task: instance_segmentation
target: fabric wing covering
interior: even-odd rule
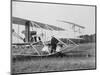
[[[39,28],[39,27],[44,29],[49,30],[61,31],[65,31],[65,29],[51,25],[39,22],[28,20],[16,17],[12,17],[12,22],[13,24],[26,25],[24,24],[28,21],[31,22],[31,26],[33,26],[37,28]]]

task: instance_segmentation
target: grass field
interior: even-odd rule
[[[20,56],[14,57],[12,55],[12,72],[15,73],[27,73],[36,72],[40,72],[55,71],[62,71],[67,70],[65,71],[72,70],[77,70],[90,69],[94,69],[96,68],[95,61],[96,63],[95,58],[95,45],[94,43],[91,43],[87,44],[82,44],[78,47],[68,52],[64,52],[64,56],[63,57],[57,56],[41,57],[24,56]]]

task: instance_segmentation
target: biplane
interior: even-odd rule
[[[51,39],[48,40],[44,39],[44,40],[41,38],[46,37],[44,33],[41,31],[41,33],[39,34],[36,33],[38,32],[33,29],[36,28],[42,30],[42,29],[47,30],[51,32],[54,31],[59,31],[57,32],[61,31],[65,31],[67,30],[56,26],[55,26],[43,23],[35,21],[24,19],[16,17],[12,17],[12,24],[15,24],[19,26],[24,26],[25,30],[24,28],[24,31],[20,32],[25,36],[24,38],[19,35],[19,33],[18,33],[13,29],[11,30],[12,34],[12,38],[14,36],[23,41],[22,43],[13,43],[12,41],[12,47],[18,47],[19,50],[22,50],[19,48],[24,46],[26,49],[26,47],[31,48],[32,51],[33,49],[33,53],[29,54],[30,53],[26,54],[28,53],[24,54],[16,54],[15,52],[15,55],[23,55],[38,56],[46,56],[53,55],[59,52],[67,52],[76,47],[79,46],[79,45],[75,43],[75,42],[68,38],[66,39],[67,41],[66,43],[59,38],[55,37],[56,36],[52,34],[50,35]],[[51,48],[52,44],[51,46],[51,40],[53,36],[56,40],[58,40],[57,46],[55,52],[51,53]],[[74,32],[76,32],[75,29],[75,27],[78,27],[79,28],[79,32],[80,34],[80,29],[84,29],[85,27],[78,25],[74,23],[69,22],[60,20],[57,21],[67,23],[72,25],[72,30],[73,28]],[[81,38],[73,38],[76,39],[83,39]],[[44,49],[48,49],[47,51]],[[20,29],[18,28],[17,28],[18,30]],[[44,54],[43,52],[44,50]],[[28,49],[27,50],[28,52]]]

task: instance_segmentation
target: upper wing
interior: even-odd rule
[[[24,24],[28,21],[33,25],[30,25],[38,28],[42,28],[48,30],[53,30],[60,31],[64,31],[65,29],[51,25],[39,22],[28,20],[16,17],[12,17],[12,22],[13,24],[26,25]]]
[[[77,24],[71,22],[60,20],[57,21],[62,22],[70,24],[78,27],[84,29],[86,27],[82,26],[81,26]]]

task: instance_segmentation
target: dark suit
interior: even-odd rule
[[[51,53],[56,51],[57,44],[59,41],[54,37],[52,37],[51,42]]]

